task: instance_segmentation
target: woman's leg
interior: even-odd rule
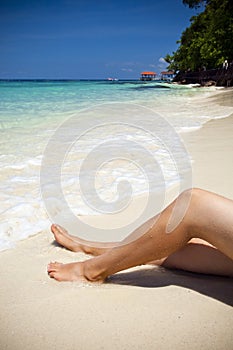
[[[193,238],[182,248],[169,256],[159,260],[153,261],[148,263],[153,265],[162,266],[169,269],[176,269],[199,273],[221,275],[226,276],[233,275],[233,261],[207,242],[200,239]],[[52,225],[51,229],[57,242],[69,250],[76,252],[82,252],[96,256],[103,254],[117,245],[117,243],[100,243],[96,242],[96,246],[93,246],[94,242],[85,241],[75,236],[70,235],[66,230],[58,225]]]
[[[162,261],[161,265],[166,268],[171,269],[177,269],[197,273],[218,275],[221,276],[233,276],[233,260],[228,257],[222,253],[217,249],[204,241],[195,243],[195,239],[189,242],[185,247],[174,253]]]
[[[51,230],[54,235],[55,239],[59,244],[68,249],[75,252],[82,252],[96,256],[100,255],[104,253],[110,249],[114,248],[118,243],[106,243],[90,242],[80,238],[79,237],[70,235],[64,228],[58,225],[54,224],[51,226]]]
[[[50,276],[59,280],[77,280],[102,281],[108,276],[119,271],[154,260],[160,259],[170,255],[184,247],[191,238],[198,237],[208,242],[217,247],[220,251],[231,259],[233,259],[233,201],[209,192],[197,189],[193,189],[189,207],[182,221],[171,233],[167,234],[166,231],[167,224],[170,217],[176,201],[172,203],[163,211],[153,226],[142,236],[136,240],[128,244],[119,246],[107,251],[102,255],[84,262],[63,265],[58,263],[49,264],[48,269]],[[181,206],[184,199],[191,194],[188,190],[180,195]]]
[[[203,240],[194,238],[189,241],[186,246],[175,252],[168,257],[147,263],[152,264],[150,265],[162,266],[169,269],[177,269],[191,272],[226,276],[233,275],[233,261],[207,242]],[[99,243],[97,242],[95,247],[93,242],[89,242],[78,238],[78,237],[70,235],[66,230],[58,225],[52,225],[51,229],[57,242],[69,250],[76,252],[82,252],[96,256],[103,254],[117,245],[117,243]]]

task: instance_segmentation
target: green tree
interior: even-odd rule
[[[200,4],[203,4],[209,1],[207,0],[183,0],[183,4],[187,5],[191,8],[196,8],[200,7]]]
[[[178,42],[180,44],[176,52],[171,55],[168,54],[165,59],[169,64],[169,69],[184,71],[189,69],[193,71],[198,69],[204,66],[208,69],[215,68],[221,65],[225,59],[232,61],[233,57],[233,0],[208,0],[204,1],[200,0],[183,0],[183,3],[188,5],[190,7],[195,7],[205,2],[205,8],[203,12],[198,15],[191,18],[191,25],[182,33],[181,38]]]

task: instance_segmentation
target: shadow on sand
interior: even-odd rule
[[[177,270],[171,270],[155,267],[145,267],[145,269],[129,272],[122,272],[112,276],[108,279],[108,283],[121,285],[134,286],[148,288],[153,288],[164,287],[172,285],[181,287],[192,290],[204,295],[220,301],[228,305],[233,306],[233,278],[221,277],[191,273]]]
[[[228,305],[233,307],[233,278],[224,277],[194,273],[178,270],[171,270],[156,266],[147,265],[139,270],[126,272],[121,272],[111,276],[107,280],[105,283],[148,288],[154,288],[170,286],[172,285],[181,287],[192,290],[209,297],[215,299]],[[52,244],[57,247],[66,249],[55,241]]]

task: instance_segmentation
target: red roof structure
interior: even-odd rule
[[[156,76],[156,73],[154,72],[148,71],[144,71],[146,72],[142,72],[141,75],[147,75]]]
[[[157,74],[154,72],[150,71],[146,71],[141,73],[141,77],[140,80],[145,81],[149,81],[154,80]]]
[[[164,75],[170,75],[174,74],[174,71],[162,71],[161,74]]]

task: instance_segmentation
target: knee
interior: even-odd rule
[[[196,217],[197,207],[198,209],[202,200],[205,195],[205,191],[199,188],[192,188],[184,191],[180,194],[178,198],[180,202],[178,207],[179,213],[183,214],[183,219],[182,221],[186,228],[187,235],[191,237],[188,238],[192,238],[191,234],[196,224]]]
[[[191,202],[198,202],[205,196],[206,192],[206,191],[199,188],[191,188],[186,190],[185,190],[179,195],[179,199],[180,198],[187,201],[191,204]]]
[[[198,188],[189,188],[191,189],[187,189],[181,193],[173,203],[172,208],[173,210],[174,208],[173,214],[177,221],[178,222],[182,223],[185,230],[187,234],[187,236],[190,240],[193,237],[189,236],[190,229],[192,232],[192,229],[195,224],[196,219],[195,216],[196,211],[202,199],[206,192]]]
[[[208,194],[209,192],[199,188],[193,188],[191,194],[191,203],[189,204],[194,205],[200,205],[204,199]]]

